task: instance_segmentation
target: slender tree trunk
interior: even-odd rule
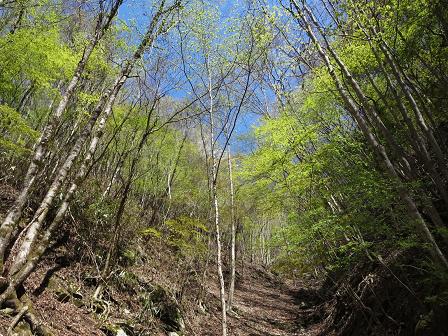
[[[19,5],[20,7],[17,17],[13,25],[10,30],[10,34],[14,34],[17,29],[21,26],[23,18],[25,14],[26,9],[24,3],[20,3]]]
[[[383,52],[389,65],[390,66],[395,77],[412,108],[419,126],[427,138],[436,155],[438,163],[439,168],[448,180],[448,168],[447,168],[445,155],[443,154],[442,150],[435,137],[432,129],[427,125],[425,120],[415,99],[408,85],[403,78],[399,67],[390,53],[387,48],[383,40],[380,44],[380,48]]]
[[[434,163],[426,147],[426,145],[414,126],[411,119],[408,115],[406,108],[393,85],[388,73],[382,64],[380,59],[373,45],[371,46],[373,52],[376,57],[387,83],[389,88],[392,93],[407,127],[409,134],[409,140],[418,158],[423,164],[443,200],[448,207],[448,193],[445,184],[440,175],[436,170]],[[369,80],[386,107],[389,103],[384,95],[381,91],[380,91],[371,75],[369,75]],[[415,165],[412,169],[412,174],[417,175]],[[400,122],[397,119],[396,122]]]
[[[102,280],[95,290],[94,297],[96,299],[100,299],[101,297],[104,286],[104,281],[109,275],[113,259],[117,250],[118,243],[121,230],[121,220],[123,216],[125,210],[126,204],[131,188],[133,178],[133,174],[130,173],[123,192],[118,210],[116,216],[113,228],[113,235],[112,240],[109,245],[109,248],[107,253],[106,258],[101,275]],[[135,166],[134,161],[130,169],[134,172]]]
[[[417,92],[417,88],[412,88],[412,84],[408,77],[393,56],[387,43],[378,33],[376,27],[371,25],[370,30],[374,38],[378,39],[378,45],[384,56],[387,63],[391,69],[392,73],[414,112],[417,123],[428,140],[436,155],[439,168],[448,180],[448,169],[445,156],[437,140],[434,135],[433,130],[427,124],[423,115],[422,111],[412,93],[412,91]],[[365,15],[364,11],[359,6],[355,8]],[[422,109],[426,110],[425,105]]]
[[[209,109],[210,125],[210,148],[211,152],[210,156],[212,161],[211,170],[211,193],[213,205],[215,230],[217,249],[217,270],[220,288],[220,293],[222,316],[222,336],[227,336],[227,323],[225,289],[222,261],[222,249],[220,227],[219,210],[217,189],[218,165],[215,150],[214,127],[214,104],[210,71],[208,71],[209,82],[208,86],[210,105]],[[207,69],[209,69],[208,65],[209,65],[207,60]]]
[[[51,186],[28,228],[26,235],[20,248],[10,272],[11,275],[19,271],[30,254],[32,246],[38,237],[39,228],[40,229],[57,192],[67,176],[69,170],[78,156],[82,146],[89,136],[96,121],[100,115],[104,107],[104,114],[98,125],[90,143],[88,153],[81,166],[80,172],[85,170],[93,157],[107,121],[112,112],[112,108],[119,92],[126,81],[135,64],[141,57],[146,48],[152,45],[155,39],[165,28],[164,24],[159,25],[162,20],[163,14],[167,12],[164,8],[164,1],[162,1],[159,7],[159,11],[155,14],[147,31],[131,60],[127,61],[120,74],[117,78],[111,90],[111,94],[105,94],[95,110],[89,122],[85,127],[81,135],[63,165]],[[69,190],[75,191],[82,178],[78,180],[76,178]],[[65,207],[64,215],[67,208]],[[105,105],[102,101],[106,101]]]
[[[110,191],[115,183],[117,177],[120,173],[123,163],[121,156],[120,157],[117,163],[116,167],[113,172],[112,176],[108,185],[102,195],[102,199],[104,199],[110,192]]]
[[[147,115],[146,128],[138,144],[137,149],[133,156],[129,171],[128,177],[125,184],[119,206],[115,218],[113,229],[113,235],[112,240],[110,243],[101,275],[101,279],[106,279],[109,275],[111,266],[116,253],[121,231],[121,221],[125,211],[127,201],[132,188],[132,184],[134,180],[137,167],[141,157],[141,152],[147,142],[148,137],[151,133],[154,127],[150,125],[151,116],[160,98],[156,97],[153,102],[148,117]],[[93,298],[98,299],[101,297],[104,285],[104,281],[98,285]]]
[[[103,22],[103,14],[101,13],[98,19],[93,39],[84,50],[83,54],[76,68],[75,72],[66,89],[57,107],[46,126],[45,126],[39,139],[35,147],[33,156],[24,179],[23,187],[0,227],[0,271],[3,267],[3,263],[7,246],[11,243],[12,233],[14,231],[22,215],[23,209],[28,200],[29,194],[37,176],[39,166],[41,166],[49,142],[67,106],[70,99],[74,93],[78,83],[83,73],[89,59],[93,51],[110,26],[114,17],[115,17],[123,0],[117,0],[114,4],[104,23]]]
[[[13,265],[11,269],[12,273],[16,272],[22,265],[30,251],[33,242],[37,239],[39,230],[44,222],[56,196],[64,182],[66,181],[68,174],[79,155],[85,142],[90,135],[95,124],[103,109],[105,99],[101,100],[91,117],[88,123],[83,130],[61,168],[58,172],[46,194],[41,204],[35,214],[33,219],[27,227],[26,235],[22,243]],[[101,135],[106,119],[112,110],[112,106],[120,89],[126,80],[128,75],[122,75],[116,80],[111,95],[106,94],[107,103],[105,109],[105,116],[101,120],[98,129],[101,133],[96,136],[92,139],[91,144],[96,149],[97,144]]]
[[[358,19],[357,24],[366,37],[373,53],[390,89],[397,104],[400,112],[407,126],[409,134],[409,140],[419,159],[423,164],[445,203],[448,207],[448,194],[445,183],[437,170],[433,161],[426,147],[425,142],[415,128],[412,120],[408,114],[407,109],[392,82],[392,80],[382,62],[381,58],[377,49],[373,43],[366,29]],[[444,227],[445,225],[429,197],[425,197],[424,205],[426,213],[431,217],[431,221],[438,227]],[[386,106],[388,105],[387,100],[377,87],[372,77],[370,77],[373,86]],[[414,166],[412,174],[418,175]],[[357,10],[354,5],[354,10]],[[357,12],[354,14],[361,14]]]
[[[230,264],[231,268],[230,277],[230,281],[228,299],[227,307],[228,311],[232,310],[235,286],[236,260],[236,236],[235,215],[234,190],[232,168],[231,150],[229,145],[227,152],[229,178],[230,196],[230,210],[231,232],[231,248],[230,246],[231,253],[231,257]]]
[[[446,268],[448,268],[448,261],[435,240],[425,221],[419,211],[407,188],[403,185],[395,169],[387,154],[383,145],[379,143],[376,137],[371,131],[366,121],[364,116],[360,113],[359,109],[351,98],[346,92],[341,81],[335,71],[328,56],[323,49],[321,44],[314,33],[304,14],[295,0],[290,0],[297,12],[291,12],[304,27],[324,62],[330,75],[335,83],[336,87],[348,110],[355,120],[372,148],[382,163],[386,171],[391,178],[397,185],[398,192],[408,211],[408,213],[423,239],[429,244],[431,252],[436,260],[437,260]],[[350,78],[351,76],[345,65],[340,59],[328,42],[324,33],[320,30],[326,44],[327,48],[346,77]],[[311,11],[304,5],[305,11],[309,14],[312,19]]]

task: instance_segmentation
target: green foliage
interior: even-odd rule
[[[14,155],[20,155],[25,153],[28,151],[26,147],[27,142],[36,140],[39,134],[29,126],[27,122],[18,112],[6,105],[0,105],[0,151],[13,154]]]
[[[275,252],[274,267],[283,272],[312,271],[317,268],[331,269],[348,267],[366,256],[397,247],[407,249],[423,246],[397,193],[397,187],[384,173],[354,121],[348,112],[326,67],[317,62],[301,80],[301,89],[291,92],[282,92],[283,104],[275,117],[263,118],[250,137],[254,151],[241,159],[238,175],[240,186],[238,201],[245,204],[245,223],[270,222],[272,226],[269,248]],[[407,154],[407,158],[418,156],[414,151],[407,126],[402,119],[399,105],[385,74],[390,76],[398,96],[402,98],[403,93],[380,47],[386,42],[393,58],[406,72],[423,109],[431,116],[433,126],[444,130],[447,120],[447,109],[442,100],[446,98],[446,80],[445,76],[447,44],[446,13],[439,4],[426,1],[392,1],[383,7],[374,2],[361,3],[354,1],[338,2],[334,14],[340,21],[338,25],[325,27],[333,48],[376,110],[391,136]],[[405,184],[416,200],[423,204],[427,196],[438,198],[428,185],[434,185],[423,173]],[[303,42],[300,36],[296,37],[293,27],[297,22],[292,19],[292,25],[285,24],[283,32],[288,39],[285,53],[297,54],[291,45],[295,43],[300,53]],[[361,106],[356,93],[333,56],[328,53],[346,92]],[[373,120],[369,120],[371,129],[382,144],[389,143]],[[399,98],[415,122],[409,100]],[[447,236],[445,228],[433,229],[439,239]],[[397,154],[386,145],[386,149],[394,162]],[[256,226],[246,225],[247,230],[258,235]],[[280,56],[276,60],[281,67],[286,60]],[[283,20],[270,17],[277,27]],[[315,47],[306,50],[315,56]],[[372,26],[379,33],[372,36]]]
[[[144,70],[135,69],[120,93],[89,172],[88,182],[81,186],[73,207],[82,221],[77,231],[96,256],[103,255],[113,233],[119,232],[118,253],[130,263],[137,262],[137,253],[146,241],[169,245],[179,258],[205,261],[210,235],[209,153],[201,145],[209,140],[193,124],[198,120],[206,130],[211,119],[206,113],[211,102],[213,107],[217,153],[224,137],[220,127],[230,120],[237,109],[242,114],[247,109],[269,110],[270,116],[260,117],[248,138],[252,152],[238,153],[234,160],[238,238],[241,253],[252,253],[282,273],[312,272],[316,269],[345,270],[358,261],[396,248],[409,249],[422,246],[397,192],[396,186],[384,173],[340,96],[334,82],[315,50],[295,20],[286,20],[280,7],[261,13],[250,6],[223,13],[219,2],[188,1],[182,9],[178,28],[164,35],[160,44],[141,60]],[[429,198],[438,206],[438,193],[431,190],[434,184],[414,150],[396,98],[386,76],[392,69],[379,49],[382,40],[387,41],[392,55],[408,75],[428,123],[443,137],[448,122],[446,100],[448,47],[445,9],[429,0],[393,0],[381,6],[376,2],[341,1],[335,3],[339,24],[326,27],[331,45],[359,84],[393,138],[411,161],[415,160],[417,178],[404,182],[421,208]],[[36,140],[50,112],[55,107],[89,39],[82,26],[68,27],[61,20],[65,2],[37,0],[14,32],[8,30],[12,24],[4,14],[0,34],[0,153],[18,162]],[[57,165],[90,116],[93,108],[135,46],[134,29],[120,21],[102,40],[93,53],[50,144],[47,166]],[[223,242],[230,242],[230,208],[227,163],[222,160],[217,182]],[[347,94],[360,106],[359,98],[333,56],[328,53]],[[395,164],[399,161],[371,116],[366,113],[370,128],[391,156]],[[195,101],[179,118],[183,121],[174,126],[168,115],[191,99]],[[131,185],[119,227],[114,227],[121,198],[129,180]],[[86,150],[86,145],[60,190],[62,195],[73,178]],[[448,237],[448,228],[431,228],[438,241]],[[361,25],[378,29],[378,36],[366,37]],[[237,105],[248,78],[249,86],[241,111]],[[404,97],[401,102],[415,122],[411,104]],[[162,97],[148,116],[153,94]],[[399,99],[405,95],[391,74]],[[142,136],[148,132],[148,136],[141,147]],[[265,107],[271,103],[276,105],[272,110]],[[134,28],[140,28],[137,20],[133,21]],[[274,90],[279,101],[272,101]]]
[[[144,236],[148,236],[156,238],[161,238],[162,236],[162,232],[154,228],[150,227],[148,227],[141,231],[142,235]]]
[[[11,92],[20,81],[29,81],[37,89],[50,89],[52,84],[57,80],[66,78],[72,74],[76,63],[77,57],[70,49],[61,42],[58,28],[51,27],[44,30],[32,28],[19,30],[14,33],[0,37],[0,70],[0,93],[5,97],[11,96]]]
[[[205,255],[207,247],[206,242],[206,236],[208,229],[204,223],[197,219],[185,216],[182,216],[178,218],[167,220],[165,224],[168,231],[167,239],[167,243],[172,246],[177,248],[179,250],[180,254],[186,257],[200,257]]]
[[[280,271],[311,271],[322,264],[329,269],[349,266],[367,250],[383,249],[386,244],[395,245],[398,232],[391,229],[390,224],[395,217],[404,217],[399,208],[392,207],[396,200],[396,194],[387,178],[374,168],[374,159],[367,150],[352,122],[332,96],[325,93],[329,88],[328,78],[317,71],[314,77],[308,80],[304,90],[291,97],[292,104],[283,110],[278,117],[264,120],[253,132],[253,140],[257,145],[257,150],[242,160],[239,178],[243,184],[242,199],[252,198],[255,203],[256,212],[273,215],[283,213],[283,221],[273,229],[271,245],[278,253],[274,267]],[[402,232],[406,232],[406,224]],[[384,240],[385,236],[392,240]]]

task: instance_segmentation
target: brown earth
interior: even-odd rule
[[[235,303],[233,311],[229,315],[229,335],[234,336],[309,336],[318,335],[320,329],[318,324],[313,324],[313,315],[315,311],[314,303],[316,296],[311,288],[314,284],[310,281],[303,281],[287,284],[282,282],[275,276],[259,267],[251,266],[246,267],[244,276],[240,276],[235,293]],[[104,323],[85,307],[77,307],[73,301],[61,302],[58,298],[54,288],[48,286],[54,277],[59,282],[66,280],[68,284],[73,282],[73,277],[81,271],[68,268],[55,269],[44,263],[25,284],[28,299],[32,301],[34,313],[55,335],[62,336],[89,335],[106,335],[100,328]],[[207,287],[207,309],[206,313],[199,312],[192,302],[183,306],[183,315],[187,325],[184,335],[212,336],[221,335],[221,316],[218,295],[217,279],[210,275]],[[6,331],[13,317],[0,316],[0,334],[6,335]],[[119,316],[118,308],[113,315],[112,321],[125,320],[126,316]],[[149,335],[164,335],[161,328],[156,326]],[[120,301],[133,300],[124,294]],[[86,289],[78,288],[79,292],[86,294]],[[154,320],[147,323],[154,324]]]
[[[284,283],[275,276],[261,268],[252,266],[247,270],[245,275],[240,278],[235,293],[235,303],[233,312],[229,314],[229,335],[236,336],[309,336],[318,335],[321,330],[319,323],[315,323],[321,319],[314,320],[316,312],[317,293],[315,289],[316,283],[310,280],[303,280],[292,283]],[[221,331],[220,319],[221,315],[219,306],[215,306],[213,312],[213,318],[209,319],[205,318],[201,324],[201,330],[197,335],[211,336],[220,335]],[[217,301],[218,288],[213,286],[209,289]]]

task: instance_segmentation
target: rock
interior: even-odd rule
[[[185,325],[178,305],[176,301],[168,294],[166,290],[161,287],[157,287],[150,295],[150,299],[153,313],[165,326],[165,330],[172,332],[182,331],[185,327]]]
[[[74,299],[83,300],[83,295],[81,293],[77,292],[72,292],[72,296]]]
[[[117,336],[128,336],[124,330],[120,328],[120,329],[117,330],[116,335]]]
[[[72,299],[72,303],[78,308],[84,307],[85,305],[83,301],[78,299]]]
[[[415,330],[415,335],[419,336],[428,335],[430,334],[431,325],[433,317],[432,311],[427,315],[421,315],[419,320],[416,325]]]
[[[179,316],[178,320],[178,324],[180,328],[180,330],[184,330],[185,328],[185,323],[182,317],[180,316]],[[180,315],[181,314],[180,311],[177,313]]]
[[[205,315],[207,312],[207,308],[205,304],[200,301],[198,305],[199,308],[201,313]]]
[[[80,308],[84,306],[85,306],[84,299],[83,295],[81,293],[77,292],[73,292],[71,301],[76,307]]]
[[[0,276],[0,291],[3,291],[5,288],[6,290],[6,288],[8,284],[8,282],[6,278],[2,276]]]
[[[83,296],[74,285],[67,285],[60,279],[56,278],[52,278],[48,284],[48,288],[54,292],[56,296],[58,301],[65,303],[70,301],[79,308],[85,306],[83,299],[85,298]]]
[[[2,309],[1,308],[0,313],[3,315],[8,316],[12,316],[14,314],[15,310],[11,308],[7,308],[9,307]]]
[[[90,306],[90,307],[93,311],[95,313],[99,315],[102,315],[105,311],[106,310],[104,306],[104,305],[99,302],[93,302]]]
[[[116,325],[111,324],[107,323],[109,324],[105,324],[99,329],[102,331],[107,335],[110,336],[118,336],[116,335],[123,336],[127,336],[121,328],[116,326]],[[121,334],[118,333],[122,332],[121,333]]]
[[[118,323],[119,327],[126,335],[130,336],[134,336],[138,335],[135,333],[134,327],[131,323],[124,321]],[[124,334],[122,335],[124,336]]]
[[[22,321],[18,323],[18,325],[14,328],[14,332],[16,335],[25,336],[33,336],[30,325],[27,323],[23,321]]]
[[[170,332],[169,331],[168,336],[179,336],[179,334],[175,332]]]
[[[100,329],[105,334],[109,336],[130,336],[134,335],[134,333],[131,326],[127,323],[123,323],[115,324],[108,323],[103,325]]]

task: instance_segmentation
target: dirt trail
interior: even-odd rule
[[[234,336],[315,336],[319,334],[320,326],[316,318],[316,304],[319,299],[315,291],[308,282],[299,283],[292,286],[281,282],[274,276],[260,269],[251,269],[249,274],[239,281],[235,293],[235,312],[229,315],[229,335]],[[208,336],[220,332],[218,328],[213,331],[209,330]]]

